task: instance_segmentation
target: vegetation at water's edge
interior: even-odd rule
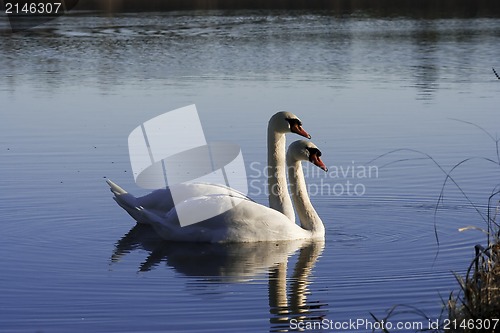
[[[480,245],[475,245],[476,255],[469,268],[465,277],[460,276],[456,276],[461,288],[460,293],[454,297],[453,293],[448,301],[448,315],[451,325],[447,331],[468,333],[473,332],[500,331],[500,322],[497,321],[500,317],[500,244],[498,222],[497,224],[496,215],[490,222],[494,227],[489,231],[495,233],[493,238],[488,237],[488,247],[485,248]],[[495,216],[498,212],[499,205],[495,211]]]
[[[478,211],[485,221],[488,229],[482,230],[487,235],[486,248],[479,244],[475,245],[475,256],[464,277],[456,275],[461,288],[460,293],[455,296],[451,294],[447,305],[448,317],[453,327],[447,327],[446,331],[468,333],[473,332],[500,331],[500,275],[500,226],[499,222],[500,202],[498,198],[500,194],[500,184],[497,183],[488,199],[487,212],[485,217]],[[500,166],[500,151],[499,147],[500,139],[494,136],[479,126],[470,123],[488,135],[495,144],[497,159],[480,158],[487,162]],[[465,159],[456,165],[451,171],[463,164],[467,163],[471,159]],[[493,68],[494,75],[499,79],[497,72]],[[447,179],[451,178],[448,173]]]

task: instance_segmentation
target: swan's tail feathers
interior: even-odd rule
[[[122,188],[113,182],[109,179],[106,180],[106,181],[108,185],[109,185],[112,192],[116,195],[120,195],[128,193],[127,191],[126,191]]]
[[[111,191],[114,195],[113,199],[115,200],[118,205],[122,208],[135,220],[140,224],[148,224],[150,225],[161,224],[162,220],[162,211],[153,207],[148,207],[147,204],[148,200],[144,201],[144,197],[138,198],[129,193],[119,186],[110,180],[108,178],[106,181],[109,186]],[[165,192],[161,192],[162,195]],[[155,195],[154,192],[151,194]]]
[[[111,191],[114,195],[113,199],[117,202],[117,204],[121,207],[133,218],[140,223],[146,223],[144,220],[143,207],[138,204],[136,196],[135,197],[113,182],[108,179],[106,181],[109,186]]]

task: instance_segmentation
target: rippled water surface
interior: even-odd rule
[[[473,244],[485,242],[483,234],[473,231],[461,233],[456,229],[469,225],[486,226],[471,202],[484,214],[487,198],[498,181],[499,166],[482,159],[471,159],[452,173],[469,198],[470,203],[451,182],[444,189],[444,204],[435,210],[445,175],[434,162],[447,170],[464,158],[483,157],[499,162],[494,142],[479,128],[454,119],[475,123],[496,137],[499,122],[500,86],[490,67],[499,67],[500,21],[493,19],[414,20],[401,18],[339,17],[307,13],[209,12],[163,14],[148,13],[112,16],[72,15],[24,33],[10,34],[1,20],[0,59],[0,211],[1,221],[0,244],[0,332],[261,332],[294,329],[292,319],[340,323],[362,319],[374,324],[370,312],[382,319],[393,305],[402,304],[393,322],[429,322],[404,306],[418,308],[433,320],[439,318],[443,300],[458,287],[451,272],[464,273],[473,255]],[[136,195],[148,193],[134,184],[126,142],[130,132],[143,122],[165,112],[195,102],[208,140],[229,140],[242,146],[252,198],[265,205],[266,121],[276,111],[284,109],[299,115],[331,170],[325,175],[310,167],[306,169],[312,201],[326,226],[326,243],[289,243],[216,245],[164,243],[148,227],[135,227],[134,221],[114,203],[104,180],[109,177]],[[385,153],[399,149],[414,149],[434,157],[433,162],[417,151],[403,150],[372,160]],[[359,332],[371,331],[369,325],[357,327]]]

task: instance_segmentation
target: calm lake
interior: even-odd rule
[[[305,12],[201,12],[186,12],[66,16],[26,32],[10,34],[5,17],[0,17],[0,268],[0,332],[273,332],[299,329],[297,322],[325,324],[314,331],[372,332],[376,317],[383,320],[394,305],[399,305],[390,319],[392,332],[413,331],[437,320],[450,293],[459,289],[452,272],[464,274],[474,254],[474,244],[487,242],[484,234],[478,231],[458,232],[459,228],[471,225],[483,228],[488,197],[499,180],[499,165],[476,158],[460,166],[451,174],[469,199],[449,180],[444,191],[444,202],[435,209],[446,176],[435,162],[447,171],[465,158],[485,157],[499,162],[495,144],[476,124],[496,138],[500,121],[500,84],[490,68],[500,66],[500,21],[496,19],[439,19],[377,18],[360,15],[341,17]],[[286,243],[227,245],[163,243],[150,229],[135,227],[135,221],[116,205],[104,179],[109,178],[138,196],[149,192],[136,186],[131,169],[127,138],[133,129],[158,114],[196,103],[207,141],[230,141],[241,146],[249,180],[249,196],[266,206],[266,127],[269,116],[282,109],[298,114],[330,170],[328,174],[306,167],[311,200],[326,225],[325,244]],[[300,138],[289,134],[288,143]],[[377,159],[382,154],[403,149]]]

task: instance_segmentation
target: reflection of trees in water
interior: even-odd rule
[[[470,27],[471,22],[466,20],[456,21],[448,26],[443,26],[443,21],[422,19],[424,20],[414,20],[412,31],[410,37],[414,62],[412,69],[411,78],[414,82],[413,86],[417,89],[417,99],[428,100],[433,99],[435,94],[440,87],[440,82],[454,83],[459,82],[470,82],[474,73],[470,70],[474,67],[474,63],[478,58],[478,53],[477,46],[481,37],[486,32],[480,29],[475,30]]]
[[[367,70],[365,75],[375,75],[376,82],[384,82],[386,77],[396,76],[403,81],[410,81],[419,99],[433,99],[442,79],[452,82],[468,82],[473,74],[472,68],[480,55],[476,49],[484,40],[496,38],[497,24],[490,29],[476,29],[469,20],[397,19],[403,22],[401,29],[392,25],[390,30],[378,29],[377,22],[386,20],[367,20],[366,16],[376,18],[379,11],[364,11],[353,17],[337,17],[338,10],[320,12],[320,20],[304,11],[272,12],[221,12],[208,19],[202,15],[189,20],[185,16],[168,15],[158,20],[148,21],[148,13],[137,17],[139,22],[128,26],[122,18],[89,18],[91,25],[86,26],[86,18],[81,21],[68,21],[67,29],[43,26],[21,34],[0,36],[0,67],[4,69],[3,89],[13,91],[20,85],[36,85],[40,90],[51,92],[72,85],[97,86],[102,93],[119,89],[121,84],[157,80],[178,85],[192,78],[201,76],[244,80],[249,77],[258,81],[281,79],[292,83],[302,80],[320,80],[333,87],[345,88],[358,67],[374,64],[373,71]],[[397,16],[398,10],[386,10],[380,15]],[[479,1],[474,10],[462,8],[462,13],[478,13]],[[446,6],[432,6],[437,13],[445,10]],[[392,59],[399,56],[408,58],[399,62]],[[366,61],[374,47],[373,58]],[[347,1],[354,8],[357,1]],[[488,15],[493,16],[499,11],[492,10]],[[221,13],[229,16],[216,16]]]
[[[301,240],[284,242],[273,242],[218,244],[169,242],[163,241],[149,226],[141,225],[136,225],[115,244],[115,249],[111,258],[112,263],[116,263],[127,254],[139,250],[146,250],[148,254],[146,259],[140,264],[139,270],[143,272],[150,271],[163,262],[179,273],[196,280],[196,289],[213,289],[213,283],[245,283],[268,272],[268,294],[271,331],[289,332],[291,318],[300,321],[319,321],[327,315],[326,304],[319,301],[310,301],[311,295],[309,288],[313,268],[324,248],[324,241]],[[291,277],[287,278],[287,268],[289,259],[296,251],[300,251]]]
[[[439,77],[439,60],[436,54],[439,42],[439,35],[435,26],[435,21],[431,20],[422,20],[420,21],[416,21],[415,31],[412,36],[415,47],[415,59],[417,63],[413,68],[415,84],[415,88],[417,89],[418,98],[426,100],[433,98],[434,93],[439,87],[438,81]]]

